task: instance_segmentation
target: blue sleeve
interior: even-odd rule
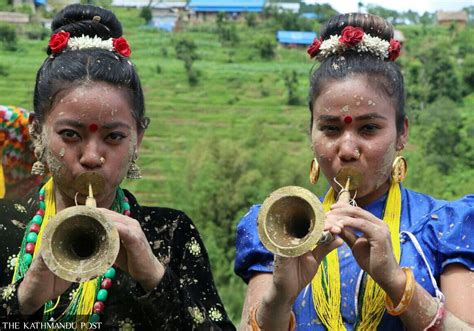
[[[236,246],[236,255],[234,269],[235,273],[243,279],[247,283],[255,272],[273,272],[273,254],[266,249],[260,241],[259,239],[257,227],[257,219],[260,205],[254,205],[244,217],[240,221],[237,227]]]
[[[451,264],[458,263],[463,265],[474,272],[474,195],[468,195],[459,200],[447,203],[442,207],[431,212],[428,220],[421,231],[422,246],[428,246],[428,260],[435,261],[434,270],[435,277],[438,277],[443,271],[445,267]]]

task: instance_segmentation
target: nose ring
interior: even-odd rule
[[[101,165],[104,165],[105,161],[105,158],[104,157],[100,157],[100,161]]]

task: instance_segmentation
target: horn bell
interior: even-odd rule
[[[265,247],[274,254],[286,257],[296,257],[314,249],[317,245],[323,233],[324,223],[326,217],[321,203],[317,197],[310,191],[304,188],[296,186],[287,186],[278,189],[271,193],[269,197],[264,201],[259,212],[258,219],[258,231],[260,239]]]
[[[114,225],[97,209],[89,206],[75,206],[63,210],[56,214],[47,224],[42,237],[42,256],[48,268],[59,277],[70,282],[83,282],[97,277],[106,272],[108,268],[114,264],[120,248],[120,242],[118,232]]]

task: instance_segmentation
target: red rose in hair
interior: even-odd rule
[[[63,51],[66,47],[70,37],[70,33],[62,31],[51,35],[48,46],[53,54],[57,54]]]
[[[388,57],[390,61],[394,61],[399,57],[401,48],[401,45],[399,41],[395,39],[391,39],[390,41],[390,45],[388,50],[389,54]]]
[[[341,37],[339,39],[340,42],[345,44],[350,47],[354,46],[363,40],[364,32],[362,28],[350,26],[346,26],[342,31],[341,33]]]
[[[131,53],[131,50],[128,43],[125,38],[121,37],[113,39],[113,46],[116,52],[117,52],[123,56],[126,57],[130,57]]]
[[[313,41],[313,43],[308,47],[307,52],[310,56],[312,58],[314,58],[319,52],[319,51],[322,41],[316,37]]]

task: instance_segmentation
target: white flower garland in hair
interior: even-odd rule
[[[337,54],[341,54],[347,50],[352,50],[361,53],[370,53],[378,57],[383,60],[386,59],[393,61],[399,56],[401,47],[400,42],[394,39],[388,41],[381,38],[372,36],[364,32],[361,27],[346,26],[342,31],[340,35],[333,35],[325,40],[315,38],[313,42],[308,49],[308,54],[313,58],[322,61],[330,56]]]
[[[77,50],[91,48],[98,48],[110,51],[114,50],[113,42],[112,38],[104,40],[97,36],[92,37],[83,35],[80,37],[71,37],[67,44],[67,48],[73,50]]]
[[[378,37],[373,37],[369,34],[364,34],[362,41],[351,47],[346,44],[339,41],[340,37],[339,35],[334,35],[327,39],[322,42],[320,46],[320,52],[316,55],[317,59],[321,61],[329,56],[337,53],[341,53],[348,49],[352,49],[358,52],[366,52],[371,53],[376,56],[384,59],[388,57],[388,51],[390,46],[389,42]]]

